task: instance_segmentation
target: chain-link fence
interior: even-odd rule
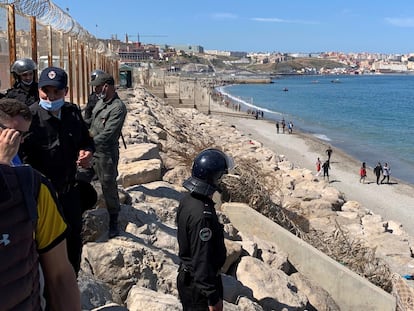
[[[116,80],[118,76],[118,56],[107,48],[106,44],[96,38],[87,31],[66,12],[49,0],[18,0],[12,1],[0,0],[0,90],[5,91],[13,85],[13,78],[10,74],[10,67],[16,59],[25,58],[32,58],[38,65],[38,75],[45,68],[49,66],[56,66],[65,69],[69,77],[69,85],[68,100],[81,105],[86,102],[90,87],[88,87],[89,73],[95,69],[101,69],[113,74]]]

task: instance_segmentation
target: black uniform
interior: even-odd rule
[[[184,310],[207,310],[209,305],[214,305],[221,299],[223,299],[223,288],[220,274],[220,270],[224,263],[226,258],[226,250],[224,242],[223,227],[218,220],[213,201],[209,198],[194,193],[188,194],[181,200],[177,214],[177,232],[179,247],[179,255],[181,262],[177,282],[178,291]]]
[[[18,100],[23,103],[25,103],[28,107],[39,100],[38,90],[38,86],[37,82],[33,82],[27,90],[25,88],[27,87],[24,87],[21,83],[23,82],[17,82],[11,89],[7,90],[6,94],[5,95],[6,98],[12,98]]]
[[[30,128],[30,134],[23,142],[20,147],[19,153],[23,162],[31,165],[50,179],[59,196],[59,201],[61,202],[65,219],[71,230],[67,240],[67,245],[69,258],[77,273],[79,269],[81,249],[82,244],[80,235],[82,224],[81,206],[79,189],[76,187],[75,176],[77,169],[76,161],[80,150],[87,150],[94,151],[94,143],[82,118],[81,113],[77,106],[66,102],[62,107],[60,113],[60,119],[54,116],[49,112],[42,108],[36,103],[29,107],[32,111],[33,119]]]

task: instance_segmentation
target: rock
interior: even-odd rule
[[[241,297],[245,297],[249,299],[250,300],[254,300],[253,295],[253,291],[249,288],[245,286],[239,281],[235,278],[231,276],[224,274],[222,274],[222,278],[224,293],[224,300],[231,303],[236,304],[237,304],[238,299]]]
[[[230,267],[238,261],[242,253],[242,247],[240,243],[231,241],[226,239],[225,238],[226,254],[227,254],[225,263],[221,269],[222,273],[227,273]]]
[[[299,273],[295,273],[290,276],[290,280],[294,282],[294,284],[298,287],[299,291],[303,292],[309,300],[309,302],[316,310],[321,311],[340,311],[340,308],[338,306],[329,294],[329,293],[319,286],[313,283],[306,277]]]
[[[156,159],[160,159],[159,149],[156,144],[148,143],[140,143],[142,144],[129,145],[127,149],[120,154],[119,165],[126,164],[133,162],[144,160]]]
[[[81,296],[81,304],[83,309],[91,310],[115,301],[121,303],[120,297],[112,297],[111,289],[108,285],[96,278],[91,274],[87,274],[81,271],[78,277],[78,284]]]
[[[258,259],[246,256],[241,258],[236,275],[238,280],[245,286],[249,287],[254,292],[254,297],[265,310],[279,310],[283,308],[287,308],[290,310],[305,310],[308,300],[306,296],[302,293],[297,291],[296,286],[291,282],[286,274],[279,270],[273,269]]]
[[[128,296],[126,300],[126,304],[129,311],[154,310],[162,310],[181,311],[182,307],[180,302],[176,296],[169,294],[165,294],[149,289],[137,286],[133,286],[129,292]]]
[[[155,181],[161,180],[161,174],[162,164],[161,160],[157,159],[152,159],[148,160],[145,160],[119,165],[118,169],[119,171],[118,180],[118,184],[122,185],[125,188],[130,186],[135,185],[143,184]]]

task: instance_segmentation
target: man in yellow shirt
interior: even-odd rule
[[[66,248],[66,238],[67,226],[63,219],[55,192],[47,179],[29,166],[19,167],[10,166],[11,161],[17,153],[20,144],[27,134],[31,121],[31,114],[29,108],[24,104],[15,99],[0,99],[0,285],[0,300],[3,309],[39,310],[41,305],[41,298],[39,263],[43,272],[46,290],[45,295],[48,307],[52,310],[80,310],[80,296],[74,271],[68,259]],[[29,183],[30,187],[23,186],[22,170],[24,170]],[[30,204],[31,198],[34,203]]]

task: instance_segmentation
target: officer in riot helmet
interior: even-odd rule
[[[97,69],[93,71],[90,76],[91,81],[94,81],[97,77],[97,76],[101,75],[105,73],[103,70]]]
[[[101,91],[101,86],[96,86],[93,91],[89,94],[88,99],[86,106],[84,110],[84,120],[88,127],[90,127],[92,115],[93,108],[94,108],[96,104],[99,99],[97,93],[98,95]],[[96,69],[91,73],[90,78],[90,82],[94,81],[96,78],[105,73],[104,71],[99,69]]]
[[[177,287],[183,310],[200,310],[221,311],[223,307],[223,289],[220,272],[220,268],[224,265],[226,257],[226,249],[224,244],[223,225],[219,223],[212,197],[215,191],[220,191],[219,183],[224,174],[233,168],[233,160],[223,152],[217,149],[206,149],[197,155],[193,163],[191,177],[184,181],[183,185],[189,192],[180,201],[176,217],[177,227],[177,236],[179,247],[180,266],[177,278]]]
[[[10,98],[16,99],[24,103],[28,106],[38,101],[39,101],[38,89],[38,85],[36,81],[36,74],[37,66],[35,62],[31,59],[27,58],[23,58],[15,61],[12,65],[10,70],[12,74],[15,81],[12,88],[6,91],[5,97]]]

